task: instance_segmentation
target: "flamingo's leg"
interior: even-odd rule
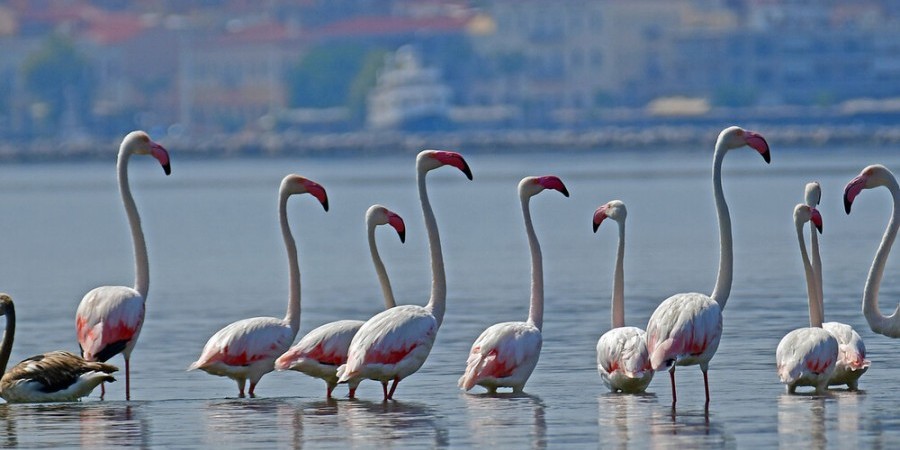
[[[130,402],[130,359],[129,357],[125,357],[126,379],[126,400]]]
[[[672,402],[673,406],[674,406],[677,400],[675,382],[675,366],[673,365],[669,371],[670,372],[670,376],[672,393]]]
[[[393,400],[393,395],[399,383],[399,377],[395,377],[389,393],[387,395],[387,399]]]

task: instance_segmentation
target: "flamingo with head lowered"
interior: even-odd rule
[[[761,154],[766,162],[770,161],[769,145],[760,134],[734,126],[723,130],[719,135],[715,147],[713,162],[713,191],[719,225],[720,255],[718,274],[713,293],[709,296],[698,293],[676,294],[663,301],[652,314],[647,327],[647,344],[653,370],[667,367],[670,373],[673,406],[676,402],[675,375],[675,366],[699,365],[703,374],[707,406],[709,402],[708,366],[717,349],[722,334],[722,311],[729,297],[733,278],[733,252],[730,214],[724,196],[721,173],[724,156],[728,151],[748,145]]]
[[[863,190],[884,186],[890,191],[893,203],[891,218],[869,271],[864,290],[862,306],[863,313],[872,331],[893,338],[900,338],[900,304],[890,316],[884,316],[880,311],[878,305],[878,293],[888,257],[900,226],[900,187],[892,172],[882,165],[877,164],[868,166],[856,177],[847,184],[844,190],[844,204],[846,213],[850,214],[852,204],[855,199]]]
[[[326,397],[330,398],[333,390],[338,381],[337,368],[346,362],[349,348],[353,337],[364,324],[363,320],[341,320],[322,325],[306,334],[303,338],[275,361],[275,369],[280,370],[295,370],[310,376],[323,379],[327,385]],[[402,218],[397,214],[380,205],[372,205],[366,213],[367,234],[370,252],[382,290],[386,309],[392,308],[396,305],[388,275],[378,251],[375,239],[375,230],[378,225],[390,225],[398,232],[401,242],[405,242],[405,225]],[[355,391],[361,379],[355,379],[349,383],[349,398],[355,398]]]
[[[604,219],[609,218],[617,222],[619,232],[617,254],[614,275],[611,311],[612,328],[601,336],[597,344],[597,365],[600,376],[605,385],[613,392],[637,393],[644,392],[654,376],[647,348],[645,331],[637,327],[625,326],[624,313],[624,258],[625,224],[627,213],[626,205],[621,200],[613,200],[597,209],[593,216],[593,228],[595,233]]]
[[[130,356],[139,336],[145,315],[145,303],[149,288],[149,265],[146,245],[139,215],[128,183],[128,165],[131,155],[150,155],[159,161],[168,176],[171,172],[168,152],[163,146],[151,140],[146,132],[134,131],[125,136],[120,146],[117,162],[118,184],[130,226],[135,256],[135,287],[115,286],[104,286],[93,289],[84,296],[76,310],[76,327],[77,337],[84,360],[104,362],[120,352],[124,355],[126,378],[126,400],[130,400]]]
[[[382,312],[369,319],[354,336],[350,345],[347,362],[338,368],[339,383],[345,383],[360,379],[373,379],[381,382],[385,401],[391,399],[400,381],[418,370],[424,363],[429,354],[444,316],[446,304],[446,282],[440,238],[435,217],[428,198],[425,179],[428,172],[446,165],[459,169],[471,180],[472,174],[467,163],[460,154],[448,151],[426,150],[419,153],[416,163],[418,189],[428,236],[431,257],[432,279],[431,296],[426,306],[408,305],[397,306]],[[389,392],[386,386],[394,380]]]
[[[811,226],[810,256],[812,269],[815,275],[816,289],[815,293],[819,304],[818,310],[820,314],[819,320],[822,324],[822,328],[831,333],[837,339],[839,346],[839,355],[834,372],[828,382],[828,386],[847,385],[849,390],[856,390],[858,386],[858,380],[867,370],[870,365],[870,361],[866,359],[866,347],[861,337],[850,325],[838,322],[824,322],[824,305],[823,286],[822,263],[817,234],[814,223],[810,220]],[[817,182],[809,182],[805,188],[805,202],[807,206],[813,208],[819,204],[821,197],[821,185]]]
[[[476,385],[484,386],[489,392],[495,393],[498,387],[511,387],[515,393],[522,392],[523,388],[538,362],[542,345],[542,329],[544,302],[542,254],[532,222],[529,203],[531,198],[546,189],[557,190],[568,198],[569,194],[563,182],[557,176],[545,176],[541,177],[527,177],[521,180],[518,186],[518,191],[523,212],[528,240],[531,251],[532,269],[531,295],[528,319],[524,322],[506,322],[493,325],[488,328],[476,339],[471,348],[465,372],[458,382],[459,387],[467,391]]]
[[[24,402],[46,402],[75,401],[90,394],[95,387],[104,382],[112,382],[116,380],[111,374],[118,370],[115,366],[105,363],[88,361],[74,354],[63,351],[55,351],[33,356],[22,361],[6,372],[6,367],[10,357],[14,339],[16,324],[15,309],[11,296],[0,292],[0,316],[6,316],[6,325],[0,347],[0,396],[9,403]]]
[[[300,176],[292,174],[285,177],[280,184],[278,210],[281,229],[288,256],[289,268],[289,296],[286,316],[282,319],[271,317],[255,317],[234,322],[214,334],[207,342],[198,360],[191,364],[188,370],[201,369],[212,375],[225,376],[233,379],[238,383],[239,397],[244,397],[244,388],[248,379],[250,383],[248,395],[255,398],[255,387],[263,375],[274,370],[274,361],[290,347],[299,329],[301,296],[301,283],[296,244],[289,226],[286,212],[288,199],[291,195],[308,193],[317,199],[327,212],[328,201],[325,189],[317,183]]]
[[[819,233],[822,229],[822,218],[817,210],[804,204],[797,204],[793,213],[807,284],[810,327],[795,329],[783,337],[776,350],[776,367],[781,382],[785,384],[788,393],[794,393],[797,386],[814,386],[817,393],[823,393],[827,386],[835,370],[839,352],[837,339],[829,332],[822,328],[822,316],[821,305],[817,297],[817,288],[816,275],[811,266],[805,243],[803,229],[806,222],[812,222]]]

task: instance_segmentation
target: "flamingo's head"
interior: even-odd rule
[[[163,168],[166,175],[170,175],[171,171],[170,160],[168,152],[162,145],[151,140],[148,134],[143,131],[133,131],[126,136],[123,141],[122,147],[135,154],[150,155],[157,159]]]
[[[875,187],[888,185],[892,183],[897,183],[891,171],[884,166],[879,164],[875,164],[867,167],[857,176],[850,181],[845,187],[844,192],[844,205],[846,214],[850,213],[852,204],[857,195],[864,189],[870,189]]]
[[[449,165],[455,167],[463,172],[469,180],[473,179],[472,173],[467,163],[461,154],[452,151],[432,150],[425,150],[420,152],[417,158],[417,169],[421,172],[426,172],[445,165]]]
[[[393,227],[397,232],[402,243],[405,242],[405,224],[401,216],[381,205],[373,205],[368,210],[366,216],[366,220],[368,228],[373,228],[379,225],[383,225],[387,224]]]
[[[815,208],[805,204],[796,204],[794,211],[794,219],[795,223],[798,227],[802,227],[807,222],[812,222],[816,229],[821,235],[823,228],[823,224],[822,217],[818,210]]]
[[[751,131],[745,130],[737,126],[733,126],[723,129],[717,140],[727,149],[732,149],[744,146],[748,146],[754,149],[761,154],[766,163],[770,163],[771,160],[769,146],[764,137],[758,133]]]
[[[547,189],[557,190],[567,197],[569,196],[569,193],[561,179],[555,176],[549,175],[550,176],[532,177],[525,177],[520,182],[518,188],[520,194],[523,198],[533,196]]]
[[[283,178],[280,189],[281,196],[288,196],[298,194],[309,193],[318,200],[327,212],[329,208],[327,194],[324,188],[316,182],[295,174],[291,174]]]
[[[593,218],[593,231],[596,232],[604,219],[609,218],[619,223],[624,223],[627,216],[627,210],[624,203],[619,200],[613,200],[598,208],[594,213]]]
[[[815,181],[806,184],[805,189],[805,203],[810,206],[813,207],[817,206],[820,202],[821,198],[821,188],[819,182]]]
[[[4,293],[0,293],[0,316],[5,315],[9,312],[13,310],[13,302],[11,298],[8,294]]]

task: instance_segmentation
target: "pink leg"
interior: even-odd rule
[[[383,401],[387,401],[389,399],[387,390],[388,388],[388,382],[384,381],[386,382],[382,382],[383,391],[383,395],[384,395]]]
[[[126,373],[126,400],[130,402],[130,359],[126,357],[125,359]]]
[[[239,388],[239,398],[243,398],[245,397],[244,388],[245,384],[245,380],[241,379],[237,379],[239,380],[236,380]]]
[[[672,402],[673,406],[674,406],[677,400],[675,384],[675,375],[674,364],[671,370],[670,368],[670,375],[672,391]]]
[[[105,383],[101,383],[101,394],[100,399],[103,400],[105,396]]]
[[[395,377],[392,385],[390,391],[387,396],[387,399],[393,400],[393,395],[396,389],[399,382],[399,377]]]
[[[332,392],[335,386],[334,384],[328,383],[327,382],[327,387],[326,398],[328,399],[332,398]]]
[[[254,391],[257,383],[255,382],[251,382],[250,385],[248,394],[249,393],[250,398],[254,398],[256,397]]]
[[[354,387],[349,389],[349,397],[350,399],[354,399],[356,398],[355,395],[356,388]]]

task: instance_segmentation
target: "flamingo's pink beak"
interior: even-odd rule
[[[761,154],[767,164],[771,161],[769,146],[767,142],[763,136],[755,132],[749,131],[745,131],[745,138],[747,145],[753,148]]]
[[[851,211],[852,203],[857,195],[865,188],[868,180],[868,175],[864,173],[861,173],[847,184],[844,190],[844,196],[843,196],[845,211],[848,215]]]
[[[400,216],[392,212],[388,212],[388,221],[389,225],[393,227],[397,232],[401,241],[401,243],[405,243],[405,224],[403,220]]]
[[[536,182],[546,189],[551,189],[556,190],[562,193],[565,197],[569,197],[569,193],[561,179],[555,176],[545,176],[537,178]]]
[[[607,218],[607,205],[603,205],[597,209],[594,213],[593,218],[593,230],[595,234],[603,220]]]
[[[314,196],[323,206],[324,210],[327,211],[329,210],[329,205],[326,191],[322,186],[315,182],[310,180],[304,180],[304,182],[307,192]]]
[[[150,151],[152,156],[157,159],[162,166],[166,175],[170,175],[171,171],[169,155],[167,151],[164,147],[159,144],[155,142],[150,142]]]
[[[810,208],[811,216],[811,221],[815,226],[819,233],[822,234],[823,228],[823,222],[822,217],[819,211],[815,208]]]
[[[469,180],[473,179],[472,173],[467,163],[460,153],[449,151],[434,151],[433,157],[443,164],[446,165],[450,165],[459,169],[466,175]]]

